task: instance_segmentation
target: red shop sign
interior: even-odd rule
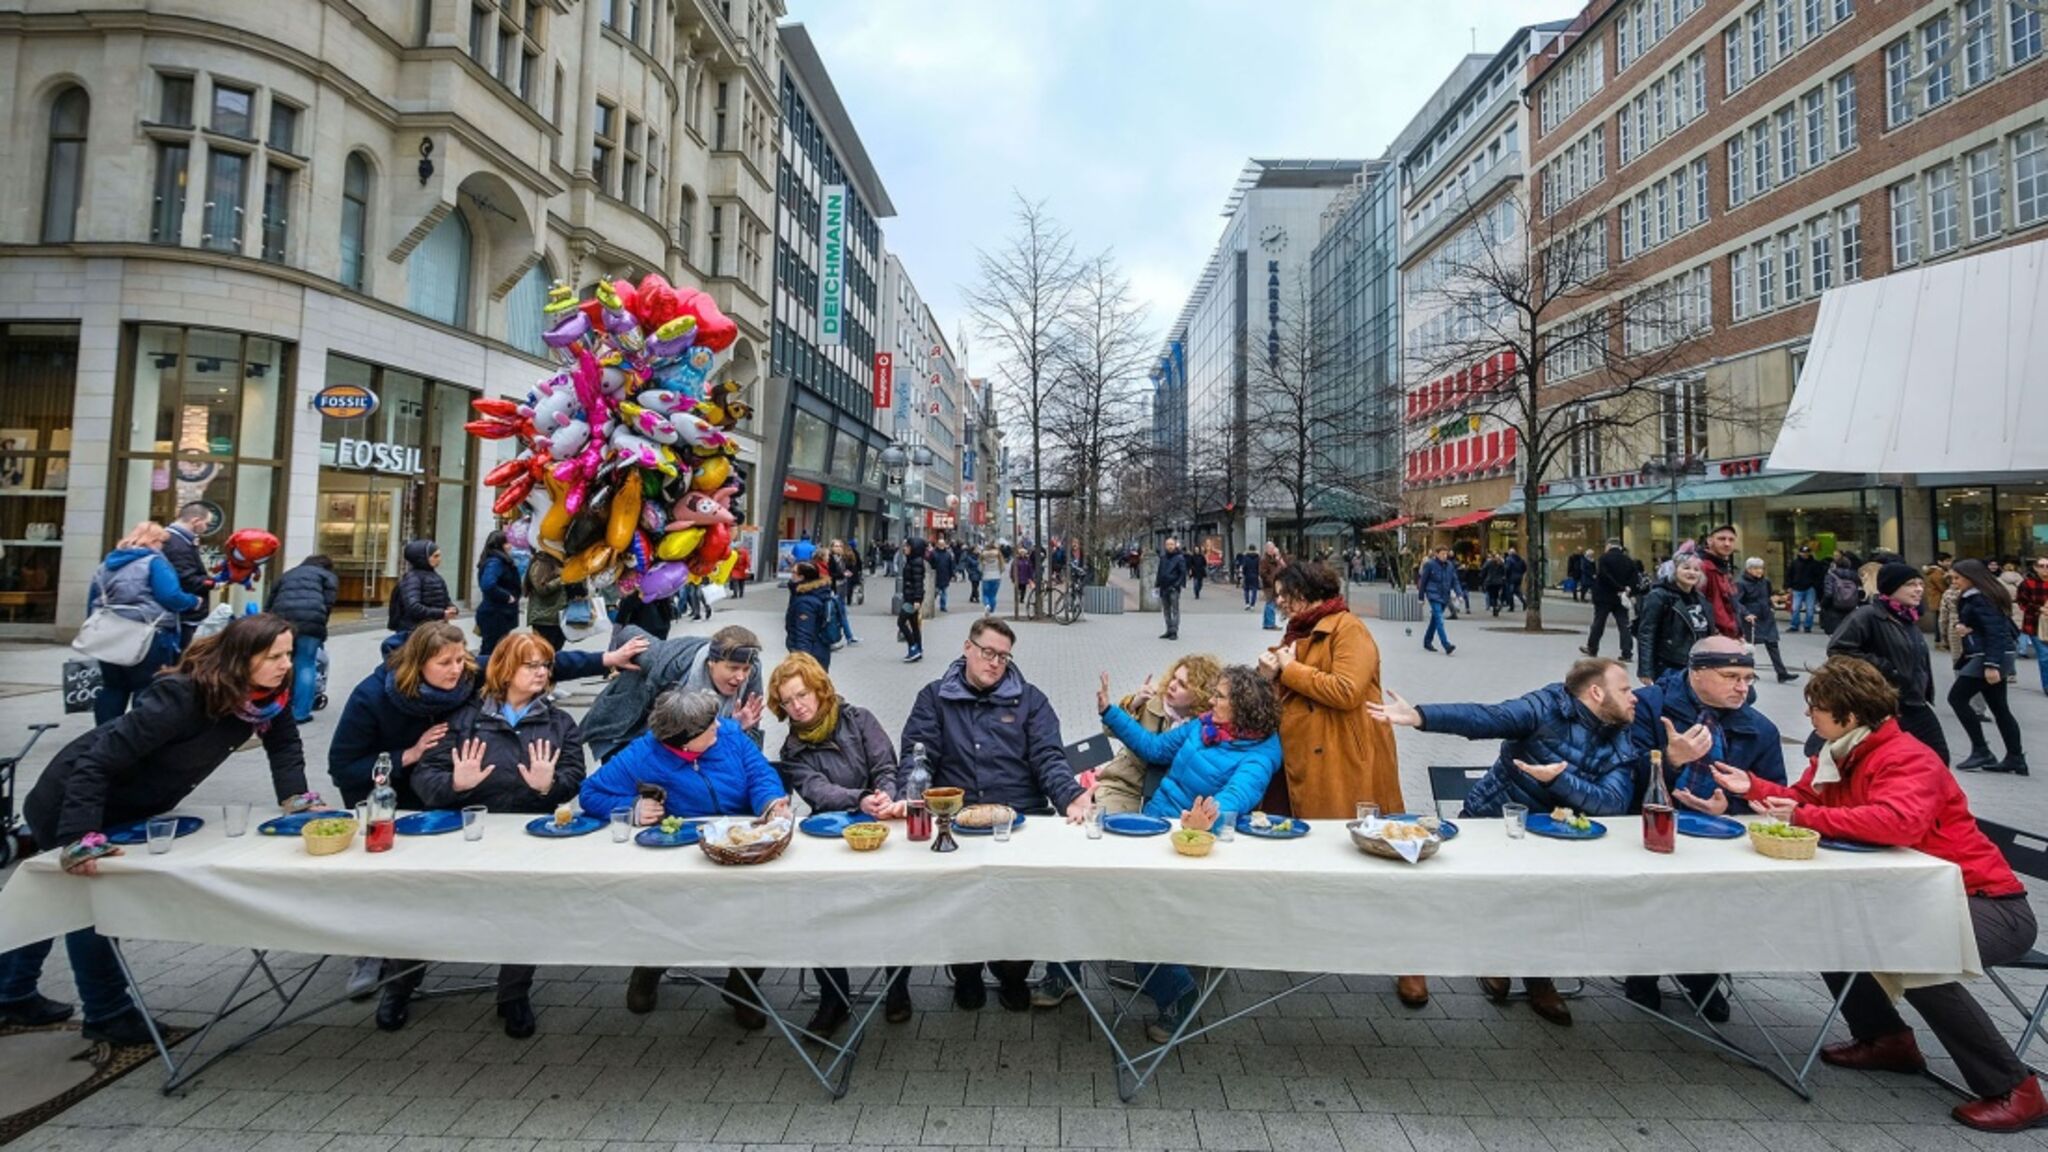
[[[794,478],[786,478],[783,483],[782,494],[787,499],[815,503],[824,501],[825,493],[823,487],[816,483]]]

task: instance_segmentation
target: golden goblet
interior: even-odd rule
[[[953,819],[964,808],[964,789],[956,787],[926,788],[924,795],[928,810],[936,817],[937,829],[931,850],[935,852],[950,852],[957,849],[957,843],[952,833]]]

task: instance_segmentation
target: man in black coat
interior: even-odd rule
[[[180,615],[180,648],[189,647],[197,626],[210,612],[210,593],[216,583],[210,574],[199,548],[199,538],[212,520],[206,504],[196,501],[185,504],[180,510],[178,518],[167,526],[168,536],[161,550],[178,577],[181,589],[199,599],[198,606]]]
[[[936,601],[936,612],[947,612],[947,592],[955,574],[955,557],[945,538],[941,537],[937,544],[930,551],[929,558]]]
[[[1504,580],[1504,607],[1511,612],[1518,609],[1518,599],[1521,607],[1526,607],[1526,591],[1524,582],[1528,573],[1528,563],[1519,555],[1514,546],[1510,545],[1502,559]]]
[[[1155,577],[1155,586],[1160,599],[1166,630],[1160,638],[1176,640],[1180,615],[1179,598],[1188,576],[1188,559],[1181,550],[1177,538],[1169,537],[1165,542]]]
[[[1633,659],[1633,630],[1628,609],[1622,597],[1634,591],[1640,569],[1636,562],[1628,556],[1619,539],[1609,538],[1604,555],[1593,565],[1591,576],[1594,615],[1587,643],[1581,650],[1588,656],[1596,656],[1608,620],[1611,616],[1617,624],[1621,649],[1620,658],[1625,663]]]
[[[338,596],[339,582],[329,557],[315,553],[273,581],[264,609],[292,623],[294,639],[294,676],[291,692],[291,706],[295,721],[302,725],[310,721],[318,698],[318,662],[328,631],[329,616]]]
[[[1811,543],[1801,543],[1795,557],[1787,563],[1785,583],[1791,602],[1790,630],[1811,632],[1816,621],[1818,598],[1827,573],[1827,563],[1815,556]]]

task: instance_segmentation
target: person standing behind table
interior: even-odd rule
[[[2048,644],[2048,632],[2040,628],[2042,612],[2048,609],[2048,557],[2036,557],[2030,561],[2030,573],[2021,585],[2016,597],[2016,608],[2020,618],[2020,629],[2030,640],[2040,673],[2044,693],[2048,693]]]
[[[1368,706],[1372,717],[1380,722],[1475,739],[1502,740],[1495,762],[1467,796],[1459,818],[1499,818],[1508,802],[1523,805],[1531,814],[1545,814],[1561,806],[1592,818],[1626,814],[1631,800],[1637,751],[1630,736],[1636,717],[1635,692],[1624,663],[1602,659],[1578,659],[1563,680],[1501,704],[1433,704],[1417,706],[1390,692],[1385,703]],[[1523,977],[1529,1005],[1545,1021],[1569,1027],[1572,1014],[1550,978]],[[1481,978],[1481,989],[1495,1001],[1505,1001],[1510,991],[1509,977]]]
[[[1261,806],[1267,812],[1310,819],[1349,820],[1360,800],[1371,800],[1386,814],[1405,811],[1393,732],[1373,721],[1368,709],[1382,702],[1380,653],[1369,629],[1349,608],[1336,574],[1321,563],[1292,562],[1276,574],[1276,598],[1288,621],[1280,643],[1262,653],[1256,665],[1260,675],[1276,686],[1280,708],[1279,736],[1286,760],[1282,771],[1274,775]],[[1427,979],[1416,974],[1397,977],[1397,996],[1411,1008],[1428,1002]]]
[[[1155,588],[1159,597],[1166,630],[1160,639],[1176,640],[1180,616],[1180,595],[1188,576],[1188,558],[1181,550],[1178,538],[1169,537],[1165,540],[1155,575]]]
[[[2016,669],[2016,637],[2005,583],[1993,576],[1983,561],[1967,558],[1954,564],[1954,578],[1965,586],[1958,608],[1963,644],[1956,657],[1955,678],[1947,699],[1970,740],[1970,753],[1954,767],[1964,771],[1979,770],[2029,775],[2019,727],[2011,712],[2007,690]],[[1992,756],[1986,741],[1983,726],[1971,703],[1981,695],[1995,720],[2006,754],[2003,762]]]
[[[1263,626],[1265,630],[1278,630],[1277,616],[1278,610],[1274,601],[1274,579],[1288,561],[1275,542],[1267,541],[1258,559],[1258,581],[1264,601]]]
[[[1687,656],[1696,641],[1713,634],[1712,611],[1701,593],[1703,561],[1697,554],[1680,554],[1674,559],[1670,575],[1657,583],[1641,601],[1636,638],[1638,675],[1645,684],[1654,683],[1667,672],[1687,667]]]
[[[823,666],[804,653],[794,653],[776,666],[767,678],[769,706],[778,719],[787,720],[790,730],[780,751],[778,768],[788,789],[803,799],[813,813],[861,813],[878,820],[900,818],[905,807],[899,800],[897,754],[881,724],[871,712],[842,698]],[[820,991],[819,1008],[804,1028],[814,1036],[829,1037],[850,1019],[849,975],[845,968],[814,969]],[[907,1021],[912,1013],[906,968],[889,983],[884,1000],[885,1019],[893,1024]]]
[[[1206,711],[1223,665],[1210,654],[1192,654],[1177,660],[1157,682],[1149,676],[1138,690],[1124,697],[1118,705],[1149,733],[1162,733]],[[1094,803],[1106,814],[1139,812],[1156,789],[1165,770],[1147,767],[1127,746],[1098,770],[1093,790]]]
[[[1519,554],[1514,546],[1510,545],[1502,559],[1504,574],[1504,607],[1510,612],[1526,606],[1525,593],[1525,581],[1528,575],[1528,564]]]
[[[516,633],[498,642],[484,672],[482,693],[455,712],[446,723],[447,734],[435,744],[413,774],[414,788],[427,808],[447,810],[479,805],[494,813],[543,814],[577,798],[585,773],[583,740],[573,717],[547,700],[556,653],[546,641],[531,633]],[[521,1040],[533,1036],[537,1024],[529,997],[535,966],[506,964],[499,967],[495,1005],[507,1036]],[[425,975],[425,962],[391,959],[383,963],[384,984],[374,1021],[381,1031],[399,1031],[409,1018],[409,1003]]]
[[[1796,786],[1788,787],[1717,767],[1716,779],[1729,794],[1745,796],[1753,807],[1824,836],[1913,849],[1959,867],[1981,964],[1986,972],[2024,957],[2036,941],[2038,927],[2023,885],[1970,812],[1967,797],[1951,773],[1921,742],[1906,737],[1893,715],[1896,698],[1884,675],[1863,662],[1833,657],[1810,677],[1805,690],[1808,713],[1824,743]],[[1902,993],[1943,1045],[1977,1100],[1954,1107],[1950,1115],[1958,1122],[1983,1131],[2017,1132],[2048,1121],[2048,1104],[2037,1081],[1982,1006],[1961,982],[1909,988]],[[1911,1027],[1901,1018],[1888,993],[1868,974],[1829,973],[1823,977],[1836,993],[1849,986],[1841,1011],[1853,1038],[1821,1049],[1824,1062],[1849,1069],[1921,1074],[1927,1066]]]
[[[1849,656],[1873,665],[1896,689],[1898,726],[1933,749],[1945,765],[1951,757],[1940,721],[1934,707],[1934,683],[1930,653],[1918,627],[1926,590],[1924,578],[1910,564],[1883,564],[1876,577],[1876,595],[1849,614],[1832,634],[1827,649],[1828,657]],[[1951,590],[1960,590],[1963,581],[1952,581]]]
[[[934,594],[935,611],[943,613],[948,610],[947,598],[948,588],[954,577],[956,566],[954,555],[943,535],[928,553],[928,563],[930,567]]]
[[[561,578],[563,565],[560,559],[546,552],[537,552],[528,564],[524,580],[527,625],[558,652],[566,647],[566,637],[561,627],[562,617],[567,605],[567,590]]]
[[[385,641],[387,651],[401,643],[420,624],[454,619],[458,614],[445,581],[436,570],[442,561],[442,551],[431,539],[416,539],[403,546],[402,554],[407,566],[391,593],[388,611],[388,626],[393,635]]]
[[[1786,587],[1791,597],[1789,631],[1811,633],[1816,622],[1820,591],[1826,576],[1827,565],[1815,556],[1810,543],[1801,543],[1793,559],[1787,564]]]
[[[506,534],[501,530],[493,530],[486,537],[477,565],[478,587],[478,604],[475,615],[481,638],[479,660],[487,663],[498,643],[520,623],[521,580],[517,565],[508,548]]]
[[[1459,577],[1447,546],[1437,546],[1430,558],[1423,563],[1417,575],[1416,591],[1419,599],[1427,604],[1430,616],[1423,640],[1425,651],[1437,652],[1436,639],[1442,639],[1444,655],[1454,654],[1456,648],[1449,639],[1443,616],[1459,593]]]
[[[87,612],[103,609],[123,619],[155,626],[149,647],[137,665],[121,665],[100,659],[101,685],[94,699],[95,722],[103,725],[127,712],[132,699],[152,684],[159,671],[175,662],[180,651],[181,614],[202,601],[184,591],[171,562],[160,552],[170,536],[162,526],[146,521],[137,524],[104,560],[89,586]]]
[[[1233,564],[1243,596],[1245,611],[1250,611],[1257,605],[1261,584],[1261,564],[1257,552],[1248,545],[1244,551],[1234,559]]]
[[[318,661],[327,636],[330,613],[338,597],[339,581],[329,557],[316,553],[280,576],[271,585],[264,609],[289,621],[295,635],[292,712],[295,722],[302,725],[310,722],[318,693]]]
[[[1766,574],[1766,565],[1760,557],[1747,558],[1742,576],[1738,579],[1736,590],[1737,602],[1745,639],[1749,642],[1764,648],[1770,657],[1778,684],[1798,680],[1798,675],[1787,670],[1779,649],[1779,638],[1771,585]]]
[[[972,623],[961,654],[938,679],[919,690],[897,744],[906,752],[921,744],[928,753],[932,787],[962,787],[966,804],[1002,804],[1024,815],[1063,813],[1070,822],[1080,822],[1090,801],[1065,758],[1059,719],[1044,692],[1028,682],[1014,662],[1015,632],[998,617],[984,616]],[[1054,1007],[1073,992],[1056,965],[1048,967],[1046,981],[1035,998],[1028,982],[1032,960],[998,960],[950,965],[956,1007],[976,1011],[986,1003],[983,963],[998,977],[1000,1005],[1010,1012],[1028,1011],[1035,1002]]]
[[[928,567],[925,559],[927,547],[925,540],[914,538],[906,542],[898,574],[899,602],[897,629],[899,639],[907,645],[903,662],[915,662],[922,659],[922,605],[926,595]]]
[[[979,557],[981,574],[979,595],[985,614],[997,613],[1001,579],[1005,566],[1001,549],[992,543],[982,546]]]
[[[60,751],[26,795],[21,812],[36,849],[58,851],[65,871],[84,877],[98,876],[98,863],[77,853],[85,839],[174,809],[253,736],[261,740],[279,807],[290,812],[314,805],[318,797],[308,797],[301,741],[288,709],[294,640],[288,622],[268,613],[237,618],[219,633],[194,641],[174,670],[159,677],[124,715],[74,739]],[[83,1039],[120,1047],[152,1044],[153,1027],[131,1000],[122,969],[110,943],[89,927],[66,934],[65,943],[84,1010]],[[73,1007],[41,996],[37,985],[52,943],[45,941],[0,954],[0,1025],[45,1026],[69,1019]]]
[[[794,568],[785,615],[785,645],[790,652],[810,654],[824,668],[829,669],[832,650],[831,632],[834,618],[834,595],[829,577],[821,574],[814,562],[799,562]]]
[[[755,633],[740,625],[727,625],[709,636],[687,635],[648,644],[646,635],[635,629],[623,629],[609,658],[633,649],[637,658],[620,665],[586,712],[580,725],[586,742],[598,760],[607,760],[645,732],[649,718],[661,694],[675,688],[710,692],[718,701],[719,716],[733,719],[757,747],[762,743],[761,716],[765,708],[760,661],[761,642]]]
[[[1634,661],[1634,633],[1624,596],[1633,594],[1641,570],[1639,565],[1629,556],[1618,538],[1610,538],[1601,557],[1587,564],[1588,579],[1592,582],[1591,596],[1594,609],[1593,621],[1586,645],[1579,650],[1588,657],[1596,657],[1608,621],[1611,617],[1616,623],[1622,663]]]
[[[178,518],[166,527],[167,535],[161,549],[177,576],[180,588],[196,600],[196,604],[180,616],[179,633],[179,651],[190,647],[197,625],[205,620],[210,608],[210,594],[216,584],[201,553],[199,542],[201,535],[213,521],[208,505],[194,500],[180,507]]]

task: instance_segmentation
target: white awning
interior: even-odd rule
[[[1823,297],[1810,350],[1768,464],[1772,470],[1905,473],[2000,473],[2048,470],[2048,242],[2035,242],[1830,290]]]

